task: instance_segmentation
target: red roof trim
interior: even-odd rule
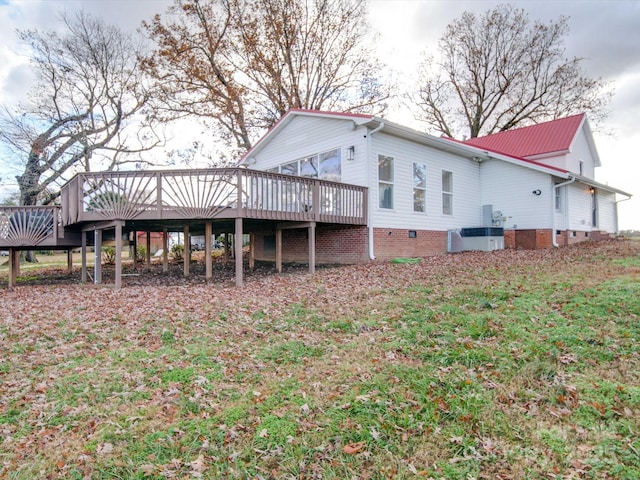
[[[286,116],[290,113],[305,113],[321,115],[326,115],[342,117],[362,118],[367,119],[371,119],[375,117],[369,114],[365,114],[346,112],[339,112],[318,110],[297,108],[292,108],[287,111]]]

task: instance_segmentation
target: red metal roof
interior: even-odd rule
[[[474,138],[464,141],[465,144],[523,158],[552,153],[568,151],[578,130],[584,121],[585,113],[560,119],[507,131],[501,132],[483,137]]]

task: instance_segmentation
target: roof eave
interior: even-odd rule
[[[576,179],[579,182],[586,185],[613,193],[622,195],[631,198],[632,194],[599,182],[596,182],[595,180],[579,175],[573,175]]]

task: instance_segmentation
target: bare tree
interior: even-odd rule
[[[544,24],[536,21],[532,24],[524,10],[503,4],[479,16],[467,12],[448,26],[439,43],[439,59],[436,63],[430,56],[421,64],[419,90],[412,102],[417,109],[417,118],[452,138],[457,132],[473,137],[586,111],[596,123],[603,118],[612,93],[607,84],[600,79],[589,78],[581,70],[581,58],[566,58],[563,46],[564,37],[569,33],[567,18],[561,16],[557,21]]]
[[[366,0],[177,0],[164,19],[159,15],[144,26],[158,47],[154,55],[146,59],[144,66],[162,84],[165,111],[173,118],[184,114],[215,121],[225,139],[242,153],[248,150],[259,133],[272,125],[290,108],[339,109],[343,111],[379,113],[384,111],[388,90],[378,79],[381,68],[370,49],[373,42],[366,20]]]
[[[0,142],[25,164],[23,173],[16,177],[20,194],[19,205],[49,204],[59,196],[58,187],[77,172],[94,168],[113,169],[126,162],[141,160],[135,156],[159,144],[161,140],[152,128],[144,109],[151,97],[137,62],[142,52],[142,43],[97,19],[81,12],[73,17],[63,16],[65,33],[31,30],[19,32],[20,39],[30,48],[32,64],[37,83],[28,100],[14,109],[4,107],[0,113]]]

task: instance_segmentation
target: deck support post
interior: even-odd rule
[[[190,273],[190,259],[191,255],[190,246],[190,241],[189,226],[185,224],[184,229],[184,239],[183,262],[183,272],[185,277],[188,277]]]
[[[206,221],[205,224],[205,270],[206,268],[205,278],[208,280],[212,278],[212,223],[211,221]]]
[[[250,236],[249,245],[249,268],[252,272],[255,268],[255,234],[251,232]]]
[[[243,219],[240,217],[235,219],[235,233],[234,237],[235,257],[235,268],[236,286],[240,288],[243,284],[243,256],[242,251],[243,223]]]
[[[70,274],[73,272],[73,253],[71,248],[70,247],[67,251],[67,273]]]
[[[21,267],[20,263],[21,257],[21,251],[16,249],[14,251],[14,272],[15,274],[14,279],[21,275]]]
[[[120,289],[122,285],[122,221],[116,221],[115,228],[115,289]]]
[[[146,235],[146,256],[145,260],[146,264],[146,269],[150,271],[151,265],[151,232],[147,230]]]
[[[137,272],[137,255],[138,239],[138,235],[137,230],[131,233],[133,233],[133,246],[128,248],[130,248],[129,253],[133,252],[133,270]]]
[[[228,233],[224,233],[225,251],[225,266],[227,265],[230,257],[231,244],[230,237]]]
[[[9,249],[8,264],[9,271],[8,272],[8,290],[12,290],[16,283],[16,252],[17,252],[14,248],[10,247]]]
[[[86,284],[87,280],[87,237],[86,232],[83,231],[81,241],[81,282]]]
[[[309,273],[313,274],[315,273],[316,253],[316,222],[311,222],[308,228],[308,235]]]
[[[278,273],[282,273],[282,229],[277,228],[275,238],[276,244],[275,249],[276,247],[276,270]]]
[[[95,229],[94,232],[94,284],[98,285],[102,283],[102,266],[101,262],[102,260],[101,256],[102,244],[102,233],[103,233],[101,229]]]
[[[162,241],[163,241],[162,269],[163,273],[167,273],[168,271],[168,230],[165,226],[165,228],[163,228],[163,237]]]

